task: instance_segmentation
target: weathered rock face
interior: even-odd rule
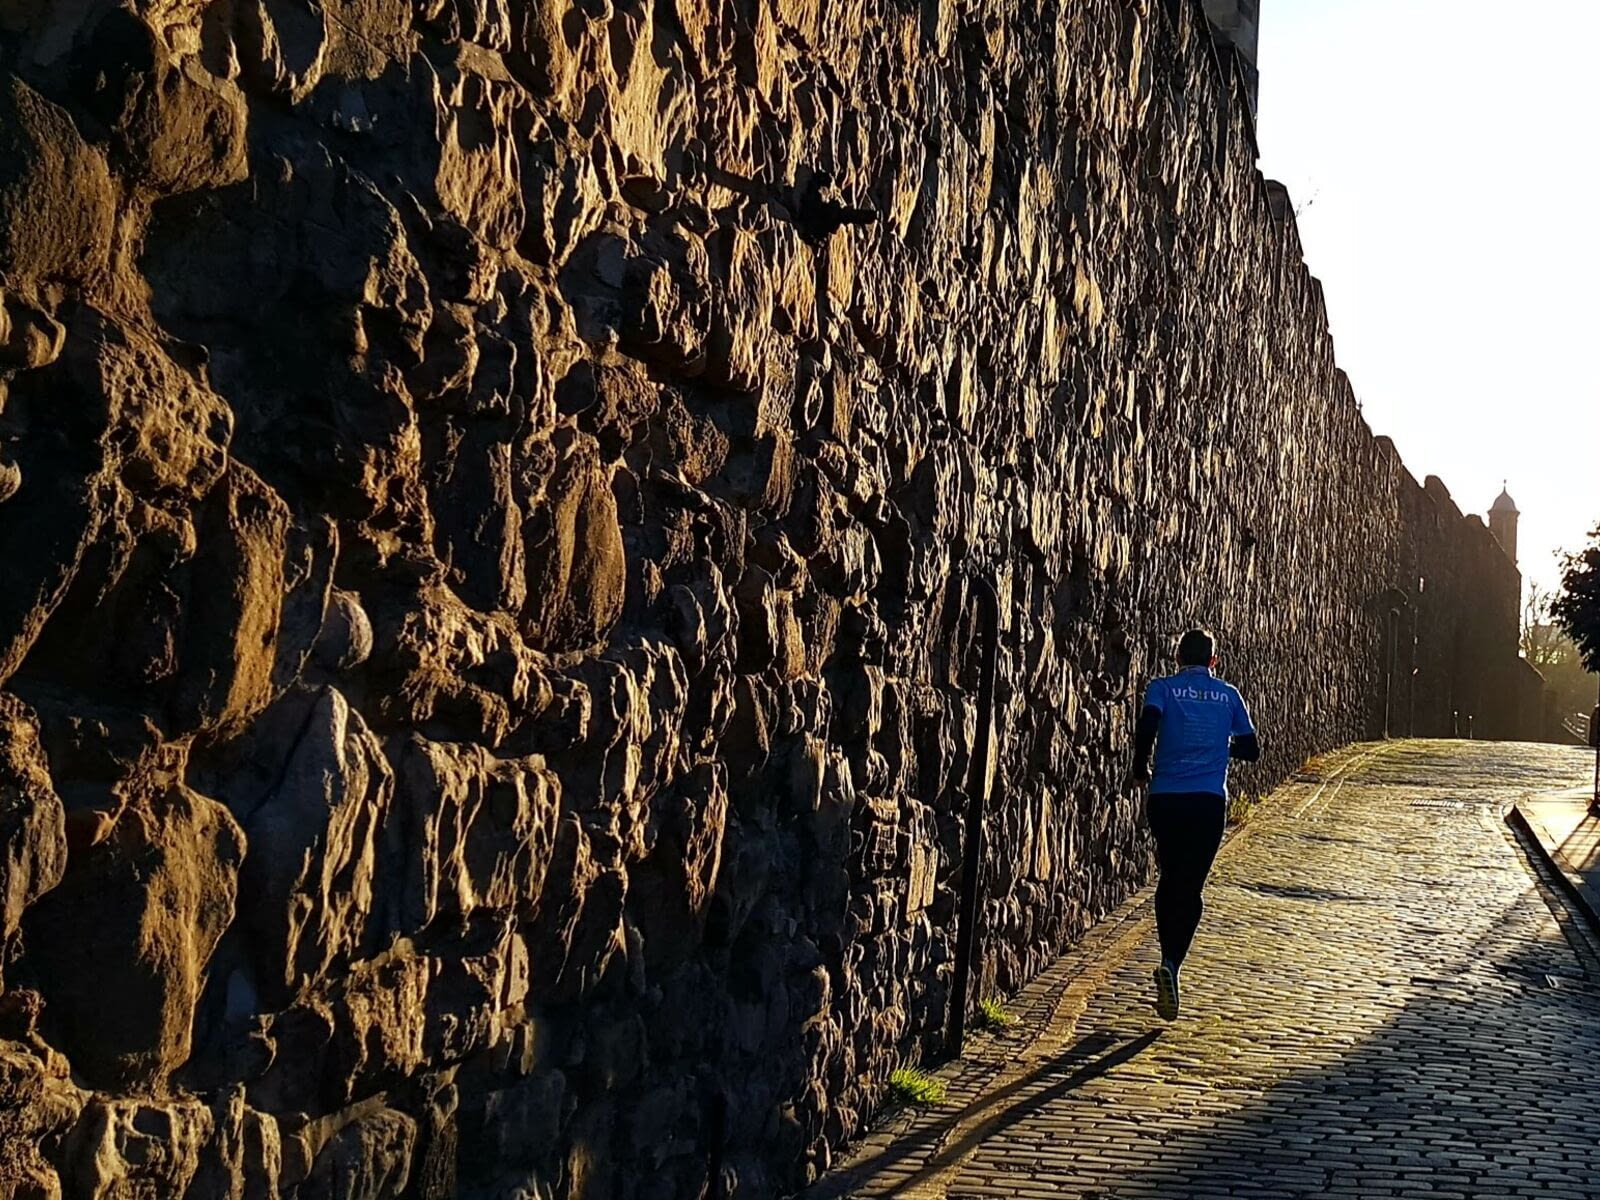
[[[1390,447],[1371,438],[1341,374],[1284,205],[1254,172],[1248,107],[1193,4],[713,0],[0,0],[0,931],[0,1195],[92,1197],[764,1197],[805,1182],[868,1117],[893,1066],[939,1046],[948,1012],[960,879],[981,871],[980,990],[1013,987],[1149,875],[1136,799],[1120,788],[1138,689],[1190,621],[1212,623],[1266,733],[1267,759],[1240,782],[1264,789],[1311,754],[1373,729],[1394,590],[1416,572],[1464,580]],[[977,729],[998,728],[987,862],[964,863],[960,828]],[[978,712],[973,575],[1001,595],[997,712]]]
[[[55,1037],[84,1077],[102,1088],[158,1087],[189,1055],[194,1013],[211,953],[233,917],[237,874],[245,840],[224,807],[175,784],[166,794],[139,795],[111,819],[97,842],[81,838],[72,846],[65,879],[30,911],[25,927],[29,964],[37,972]]]
[[[26,908],[59,883],[66,867],[67,848],[63,807],[53,789],[47,765],[39,746],[37,725],[21,704],[9,695],[0,698],[0,810],[0,949],[0,966],[7,957]]]

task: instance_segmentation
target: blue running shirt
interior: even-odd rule
[[[1214,676],[1207,667],[1190,667],[1173,676],[1156,679],[1148,687],[1144,706],[1161,712],[1150,790],[1152,794],[1177,793],[1202,793],[1226,797],[1230,739],[1256,732],[1242,697],[1232,685]]]

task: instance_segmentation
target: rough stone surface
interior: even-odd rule
[[[1420,489],[1365,424],[1334,358],[1318,287],[1303,267],[1286,197],[1256,173],[1245,84],[1192,3],[712,0],[0,0],[0,1066],[0,1194],[111,1197],[768,1197],[812,1179],[871,1115],[895,1066],[939,1049],[948,1013],[961,879],[981,873],[980,990],[1016,987],[1147,879],[1149,846],[1123,776],[1138,689],[1189,621],[1212,623],[1266,733],[1267,757],[1240,785],[1263,791],[1319,749],[1468,714],[1481,737],[1527,728],[1514,663],[1515,569],[1433,485]],[[977,730],[997,729],[986,861],[963,862],[961,823]],[[996,712],[978,712],[974,573],[994,582],[1002,611]],[[1403,626],[1424,670],[1399,681]]]
[[[0,797],[0,968],[27,907],[59,883],[66,867],[67,849],[64,812],[59,797],[55,794],[39,740],[36,722],[19,701],[10,696],[0,696]]]
[[[72,845],[64,880],[30,910],[24,924],[28,963],[36,972],[45,1001],[45,1034],[67,1052],[76,1070],[96,1086],[120,1090],[160,1088],[168,1075],[188,1058],[195,1010],[205,979],[205,964],[233,916],[238,869],[246,842],[224,807],[175,783],[166,791],[135,796],[112,818],[101,840]]]

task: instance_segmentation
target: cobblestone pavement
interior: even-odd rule
[[[1600,1197],[1600,958],[1592,935],[1524,854],[1502,813],[1519,796],[1570,787],[1593,763],[1581,750],[1465,742],[1408,742],[1353,748],[1277,792],[1224,849],[1207,892],[1208,912],[1184,972],[1184,1015],[1167,1026],[1150,1007],[1155,948],[1147,892],[1012,1002],[1026,1020],[1013,1031],[981,1038],[963,1062],[942,1072],[952,1086],[948,1104],[890,1120],[807,1194],[813,1200],[847,1196],[935,1200],[1172,1197]]]

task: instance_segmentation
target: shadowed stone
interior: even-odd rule
[[[73,852],[63,882],[29,911],[24,929],[46,1001],[47,1027],[86,1079],[98,1086],[115,1090],[157,1087],[188,1057],[195,1011],[212,951],[233,917],[239,867],[245,851],[244,835],[224,807],[180,786],[155,789],[122,809],[104,840]]]

